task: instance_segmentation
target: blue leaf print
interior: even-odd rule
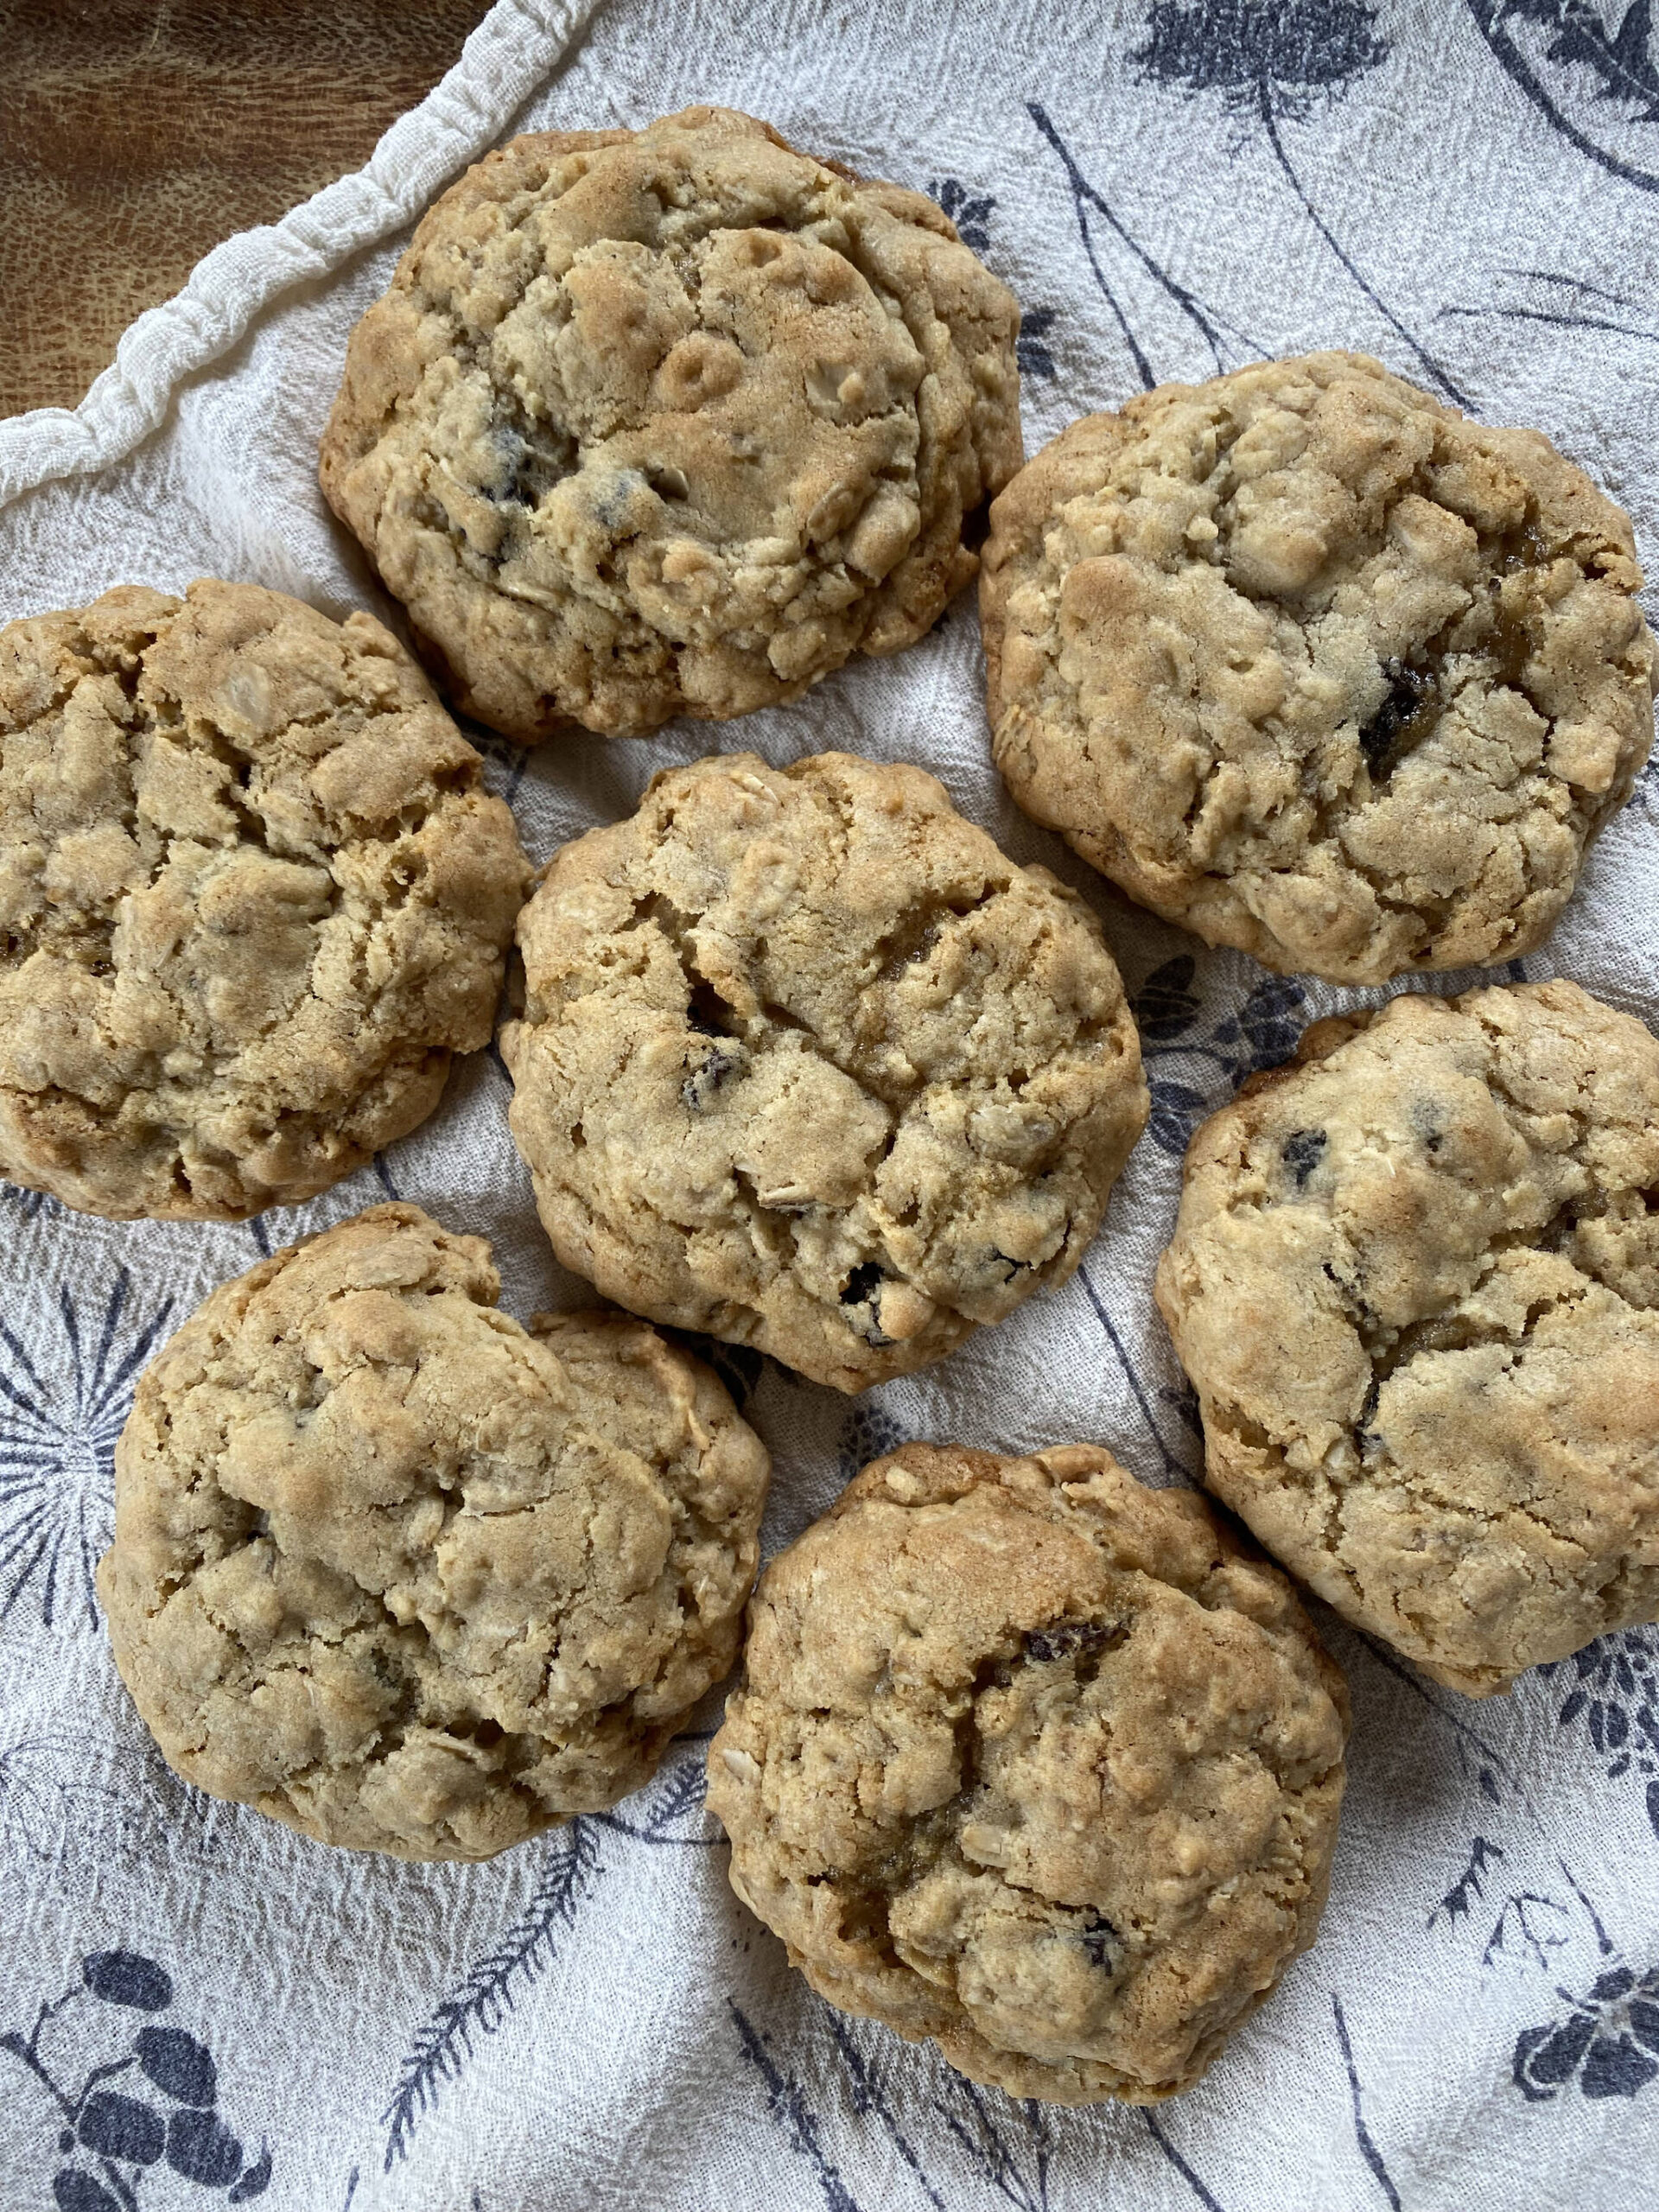
[[[1533,289],[1530,300],[1449,304],[1440,310],[1438,319],[1497,319],[1535,323],[1551,328],[1592,331],[1630,338],[1647,346],[1659,346],[1659,327],[1631,319],[1646,312],[1646,303],[1562,272],[1509,269],[1497,272],[1506,278]],[[1579,302],[1587,299],[1599,304],[1588,311]],[[1619,312],[1618,319],[1605,311],[1609,307]]]
[[[1482,1898],[1484,1878],[1488,1866],[1504,1859],[1503,1849],[1478,1834],[1473,1840],[1468,1860],[1462,1874],[1442,1897],[1425,1924],[1431,1929],[1443,1914],[1450,1922],[1469,1916],[1473,1904]]]
[[[1576,2075],[1581,2093],[1588,2098],[1631,2097],[1659,2075],[1659,1967],[1640,1974],[1621,1965],[1601,1974],[1584,1997],[1573,1998],[1566,1990],[1557,1992],[1569,2008],[1565,2018],[1524,2030],[1517,2039],[1512,2062],[1513,2081],[1529,2101],[1541,2101],[1557,2096]]]
[[[903,1427],[874,1396],[855,1402],[842,1421],[837,1452],[838,1469],[842,1484],[851,1481],[863,1466],[895,1451],[910,1440]]]
[[[1169,1446],[1128,1349],[1085,1266],[1080,1266],[1076,1276],[1126,1378],[1147,1433],[1160,1457],[1163,1474],[1186,1480],[1191,1471],[1179,1454]],[[1201,1439],[1201,1423],[1189,1420],[1186,1424],[1192,1433]],[[1173,1396],[1179,1409],[1184,1407],[1184,1394],[1179,1391]]]
[[[1541,4],[1541,0],[1516,0],[1509,13],[1548,26],[1555,33],[1545,51],[1549,60],[1585,67],[1592,78],[1595,99],[1636,107],[1642,122],[1659,121],[1659,67],[1656,64],[1650,0],[1629,0],[1614,28],[1582,0],[1554,0],[1554,4]]]
[[[1471,17],[1499,64],[1542,118],[1581,154],[1626,182],[1649,192],[1659,191],[1659,173],[1615,151],[1594,134],[1611,120],[1641,125],[1659,121],[1659,70],[1650,0],[1627,0],[1615,26],[1586,0],[1465,0]],[[1554,81],[1545,83],[1549,65],[1554,65]],[[1545,35],[1529,39],[1529,29]]]
[[[995,2099],[995,2109],[984,2092],[964,2075],[951,2075],[949,2096],[938,2101],[947,2126],[984,2177],[1017,2212],[1048,2212],[1047,2175],[1054,2142],[1045,2107],[1035,2100]],[[1011,2108],[1019,2113],[1024,2130],[1023,2139],[1008,2121],[1006,2133],[997,2120]]]
[[[1659,1633],[1651,1628],[1636,1628],[1604,1636],[1565,1662],[1548,1663],[1536,1670],[1541,1678],[1554,1678],[1570,1668],[1573,1685],[1559,1708],[1558,1721],[1562,1727],[1582,1726],[1597,1755],[1606,1761],[1608,1779],[1618,1779],[1630,1771],[1646,1777],[1659,1777]],[[1650,1818],[1654,1802],[1654,1781],[1649,1783],[1648,1802]]]
[[[1595,1904],[1567,1862],[1555,1853],[1551,1834],[1518,1770],[1465,1715],[1465,1701],[1428,1686],[1382,1643],[1363,1632],[1355,1632],[1357,1641],[1382,1667],[1422,1703],[1447,1731],[1465,1780],[1472,1781],[1492,1807],[1519,1814],[1560,1877],[1566,1896],[1556,1897],[1534,1889],[1518,1889],[1503,1896],[1481,1954],[1482,1968],[1489,1968],[1500,1958],[1527,1959],[1538,1967],[1548,1967],[1553,1952],[1589,1942],[1605,1961],[1615,1949]],[[1484,1835],[1474,1837],[1466,1866],[1427,1921],[1430,1929],[1439,1922],[1452,1929],[1460,1919],[1472,1919],[1472,1904],[1484,1899],[1487,1871],[1503,1862],[1506,1853]]]
[[[1120,216],[1087,175],[1043,105],[1028,101],[1027,112],[1038,130],[1060,160],[1070,191],[1079,237],[1093,281],[1119,326],[1136,372],[1147,390],[1159,381],[1137,331],[1105,268],[1102,255],[1114,250],[1096,237],[1094,218],[1098,216],[1107,232],[1127,254],[1134,265],[1151,278],[1203,340],[1217,372],[1227,365],[1228,353],[1222,326],[1223,319],[1152,256],[1128,231]],[[1245,355],[1258,353],[1262,350],[1235,328],[1231,335],[1243,340]]]
[[[632,1840],[658,1847],[710,1849],[721,1840],[705,1809],[706,1780],[706,1747],[714,1732],[688,1732],[675,1740],[677,1745],[689,1746],[689,1754],[663,1766],[650,1783],[609,1811],[588,1816]]]
[[[1058,313],[1052,306],[1031,309],[1023,315],[1016,347],[1016,363],[1022,378],[1053,381],[1058,372],[1046,341]]]
[[[49,1217],[64,1216],[67,1211],[57,1200],[44,1193],[9,1184],[0,1183],[0,1197],[26,1222],[43,1216]]]
[[[984,254],[990,243],[988,219],[996,204],[994,196],[972,194],[960,180],[950,177],[930,181],[926,188],[927,196],[934,200],[954,225],[963,243],[976,253]]]
[[[1148,1081],[1151,1107],[1148,1122],[1149,1133],[1160,1148],[1177,1160],[1184,1158],[1192,1128],[1206,1112],[1208,1103],[1202,1093],[1169,1078],[1154,1077]]]
[[[770,2052],[766,2039],[728,1995],[728,2007],[738,2031],[742,2058],[759,2075],[765,2087],[769,2114],[785,2133],[791,2149],[806,2161],[823,2196],[828,2212],[859,2212],[859,2208],[821,2145],[819,2123],[798,2081],[785,2073]]]
[[[1201,1007],[1193,987],[1196,968],[1195,957],[1188,953],[1170,960],[1151,972],[1131,998],[1131,1009],[1144,1046],[1147,1041],[1166,1042],[1185,1033],[1194,1025]]]
[[[1205,2212],[1224,2212],[1224,2208],[1172,2142],[1150,2110],[1144,2110],[1144,2115],[1148,2131],[1166,2160],[1185,2182]]]
[[[1389,44],[1377,35],[1376,10],[1361,0],[1281,0],[1272,6],[1257,0],[1157,0],[1148,14],[1147,41],[1133,57],[1147,79],[1196,92],[1219,92],[1230,111],[1254,116],[1299,204],[1350,277],[1407,346],[1426,375],[1452,402],[1467,407],[1468,398],[1361,273],[1314,204],[1290,158],[1280,127],[1281,120],[1306,118],[1319,98],[1332,98],[1389,57]]]
[[[146,2175],[162,2167],[239,2205],[262,2195],[270,2181],[273,2162],[269,2143],[252,2159],[217,2107],[218,2069],[207,2046],[181,2027],[149,2024],[131,2030],[130,2015],[155,2016],[173,2007],[175,1980],[154,1958],[123,1948],[86,1955],[78,1978],[58,1999],[40,2004],[32,2031],[0,2033],[0,2051],[17,2060],[52,2101],[58,2168],[51,2181],[53,2198],[62,2212],[138,2212]],[[60,2050],[65,2020],[81,2037],[79,2063]],[[89,2043],[113,2054],[90,2066],[73,2085]],[[124,2075],[129,2078],[120,2089],[105,2086]],[[88,2004],[108,2011],[89,2015]]]
[[[126,1418],[136,1375],[155,1349],[173,1308],[170,1299],[144,1315],[130,1309],[132,1280],[124,1267],[88,1327],[67,1287],[55,1303],[60,1341],[39,1364],[7,1324],[0,1319],[0,1607],[2,1619],[29,1592],[46,1625],[97,1624],[93,1569],[108,1537],[113,1447]]]
[[[853,2112],[860,2118],[873,2113],[904,2163],[909,2168],[923,2194],[938,2212],[945,2212],[944,2201],[929,2177],[918,2155],[897,2119],[887,2088],[876,2064],[858,2048],[851,2020],[831,2007],[825,2006],[830,2032],[847,2073]]]
[[[955,226],[962,242],[981,256],[988,256],[991,243],[990,219],[998,203],[993,195],[975,194],[957,178],[949,177],[930,181],[926,194],[938,204]],[[1054,380],[1058,372],[1047,342],[1058,311],[1052,306],[1024,310],[1016,346],[1016,363],[1022,377]]]
[[[1200,1015],[1193,957],[1183,955],[1152,971],[1132,997],[1131,1007],[1140,1031],[1151,1100],[1148,1129],[1154,1143],[1173,1158],[1183,1158],[1196,1123],[1221,1103],[1221,1096],[1161,1071],[1160,1063],[1172,1058],[1234,1090],[1251,1074],[1281,1065],[1293,1055],[1301,1030],[1306,995],[1296,979],[1267,974],[1252,988],[1235,1011],[1222,1014],[1205,1033],[1194,1035]]]
[[[1020,2212],[1050,2212],[1050,2168],[1058,2144],[1056,2113],[1039,2101],[986,2090],[948,2066],[936,2053],[915,2051],[884,2028],[842,2013],[823,2000],[806,1999],[808,2030],[827,2029],[832,2052],[815,2039],[806,2044],[800,2075],[827,2096],[833,2083],[843,2093],[828,2106],[879,2126],[905,2170],[904,2203],[944,2212],[1000,2202]],[[765,2086],[768,2114],[811,2171],[829,2205],[845,2208],[853,2204],[849,2184],[801,2079],[785,2071],[766,2036],[728,1998],[743,2057]],[[1205,2212],[1223,2212],[1223,2207],[1147,2113],[1148,2126],[1166,2160],[1183,2179]],[[918,2146],[937,2137],[940,2122],[967,2164],[947,2171]],[[897,2212],[898,2199],[888,2196],[883,2212]]]
[[[544,1865],[528,1904],[501,1940],[437,2006],[416,2035],[403,2063],[394,2090],[381,2119],[389,2127],[384,2169],[405,2158],[419,2119],[435,2100],[440,2083],[459,2075],[472,2051],[475,2036],[495,2034],[512,2009],[518,1987],[542,1973],[555,1957],[559,1933],[573,1925],[582,1897],[601,1867],[590,1822],[584,1815],[551,1834]]]
[[[1393,2212],[1402,2212],[1402,2202],[1384,2161],[1365,2121],[1363,2107],[1363,2092],[1340,1999],[1332,1992],[1332,2001],[1338,2040],[1349,2081],[1356,2139],[1361,2153]]]

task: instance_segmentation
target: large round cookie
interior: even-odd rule
[[[1157,1298],[1203,1408],[1208,1482],[1274,1554],[1338,1611],[1457,1688],[1482,1696],[1537,1662],[1560,1659],[1603,1632],[1659,1617],[1659,1043],[1642,1024],[1561,982],[1474,991],[1453,1001],[1408,994],[1375,1016],[1318,1024],[1303,1039],[1299,1063],[1255,1080],[1192,1139],[1177,1232],[1158,1269]]]
[[[1572,892],[1588,842],[1626,797],[1653,740],[1652,644],[1632,595],[1641,583],[1629,518],[1535,431],[1478,425],[1364,358],[1330,353],[1243,369],[1200,386],[1170,385],[1069,426],[995,502],[981,588],[995,757],[1016,799],[1144,906],[1215,944],[1242,947],[1272,968],[1352,982],[1513,958],[1541,943]]]
[[[795,696],[856,652],[889,653],[922,637],[976,565],[963,529],[1020,464],[1015,303],[929,200],[798,153],[765,124],[727,110],[694,107],[642,130],[523,137],[469,171],[426,215],[386,294],[356,328],[321,458],[326,496],[365,545],[461,705],[513,737],[535,741],[574,723],[603,733],[646,733],[679,713],[716,721]]]
[[[447,1234],[413,1205],[382,1205],[276,1255],[213,1293],[145,1371],[117,1451],[117,1534],[97,1575],[119,1670],[170,1764],[205,1790],[249,1803],[322,1841],[416,1859],[482,1859],[569,1815],[607,1806],[645,1780],[686,1713],[732,1664],[756,1560],[768,1458],[713,1376],[642,1324],[610,1313],[538,1318],[529,1332],[493,1305],[500,1287],[483,1240]]]
[[[0,1173],[85,1211],[118,1217],[236,1218],[314,1195],[423,1120],[439,1101],[452,1054],[488,1041],[510,933],[529,874],[507,808],[480,788],[480,765],[405,652],[366,614],[337,624],[291,598],[254,586],[200,581],[181,600],[137,587],[111,591],[87,609],[19,620],[0,631]]]
[[[517,1085],[511,1126],[534,1176],[541,1216],[562,1260],[621,1304],[658,1320],[757,1346],[809,1376],[849,1391],[925,1363],[1076,1268],[1147,1112],[1137,1039],[1101,928],[1081,900],[1042,869],[1015,867],[922,771],[828,753],[776,771],[753,755],[721,756],[658,776],[633,817],[575,841],[556,855],[519,923],[526,1004],[501,1041]]]
[[[1281,1576],[1230,1535],[1196,1494],[1142,1489],[1098,1446],[1062,1447],[1021,1459],[912,1445],[866,1468],[830,1512],[769,1567],[752,1605],[744,1675],[709,1753],[708,1800],[732,1838],[732,1885],[831,2003],[938,2044],[953,2067],[1015,2094],[1077,2105],[1110,2096],[1151,2103],[1192,2084],[1314,1934],[1325,1901],[1343,1785],[1347,1693]]]

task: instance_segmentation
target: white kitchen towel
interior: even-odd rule
[[[711,1703],[645,1792],[479,1867],[421,1867],[333,1852],[184,1788],[159,1761],[114,1674],[88,1580],[110,1526],[111,1453],[140,1365],[206,1291],[278,1243],[395,1192],[494,1242],[514,1313],[585,1300],[552,1261],[505,1128],[504,1072],[490,1053],[461,1065],[430,1122],[321,1200],[238,1227],[104,1223],[0,1187],[0,2202],[10,2212],[156,2212],[254,2201],[283,2212],[725,2212],[750,2206],[836,2212],[1633,2212],[1659,2194],[1659,1635],[1630,1631],[1475,1706],[1325,1618],[1355,1693],[1351,1784],[1322,1935],[1194,2092],[1155,2111],[1046,2109],[965,2083],[932,2055],[824,2007],[734,1900],[700,1783]],[[1325,344],[1365,348],[1487,420],[1540,424],[1634,512],[1650,567],[1659,559],[1659,57],[1646,0],[502,0],[443,86],[388,134],[366,171],[208,257],[180,298],[140,320],[84,406],[0,423],[0,618],[80,603],[124,581],[175,589],[208,572],[397,619],[315,491],[315,454],[353,322],[384,287],[420,205],[512,128],[616,126],[705,99],[755,111],[803,146],[931,192],[1020,297],[1027,447],[1154,381]],[[1104,901],[1097,879],[1014,810],[991,771],[971,595],[910,652],[847,667],[794,707],[639,741],[484,747],[534,855],[628,809],[658,766],[743,745],[780,762],[828,746],[925,764],[1017,858],[1039,858],[1096,901],[1138,1006],[1155,1114],[1079,1275],[927,1373],[848,1401],[736,1350],[717,1362],[775,1455],[768,1548],[794,1535],[876,1450],[913,1436],[1005,1449],[1101,1438],[1150,1482],[1189,1478],[1199,1462],[1192,1407],[1148,1296],[1192,1123],[1347,995],[1279,977]],[[1653,774],[1606,835],[1534,978],[1559,971],[1651,1021],[1659,1014]]]

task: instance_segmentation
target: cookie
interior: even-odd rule
[[[1157,1298],[1203,1409],[1207,1482],[1281,1561],[1350,1622],[1394,1645],[1439,1681],[1478,1697],[1611,1630],[1659,1617],[1659,1043],[1641,1023],[1560,982],[1477,990],[1452,1001],[1408,994],[1376,1014],[1314,1026],[1294,1065],[1256,1079],[1193,1136],[1176,1234],[1157,1271]]]
[[[1241,948],[1277,970],[1374,984],[1403,971],[1505,962],[1541,944],[1571,894],[1589,842],[1625,799],[1653,740],[1653,645],[1632,595],[1641,584],[1630,519],[1537,432],[1478,425],[1363,357],[1330,353],[1245,368],[1199,386],[1169,385],[1068,427],[995,502],[981,589],[995,759],[1016,800],[1142,905],[1213,944]]]
[[[118,1217],[235,1219],[315,1195],[424,1120],[439,1101],[452,1056],[488,1042],[511,931],[529,876],[508,808],[482,791],[480,763],[406,652],[365,613],[337,624],[281,593],[204,579],[181,600],[137,587],[111,590],[86,609],[18,620],[0,630],[0,1174],[83,1211]]]
[[[389,1204],[284,1250],[213,1293],[144,1372],[116,1453],[116,1537],[97,1574],[119,1672],[170,1764],[202,1789],[250,1804],[323,1842],[418,1859],[485,1858],[569,1815],[607,1806],[644,1782],[694,1705],[731,1666],[756,1562],[768,1456],[711,1373],[641,1324],[613,1313],[537,1317],[528,1332],[494,1306],[500,1283],[482,1239],[449,1235],[413,1205]]]
[[[621,1305],[662,1322],[758,1347],[806,1375],[849,1392],[925,1364],[1075,1268],[1148,1110],[1136,1035],[1101,928],[1081,900],[1044,870],[1014,866],[923,771],[828,753],[776,771],[753,755],[724,755],[658,776],[632,818],[575,840],[555,856],[519,922],[525,1007],[500,1042],[516,1084],[511,1122],[559,1258]]]
[[[732,1885],[830,2003],[925,2039],[971,2079],[1057,2103],[1154,2102],[1192,2084],[1315,1933],[1325,1901],[1344,1778],[1347,1691],[1281,1574],[1234,1538],[1195,1493],[1143,1489],[1097,1446],[1060,1447],[1023,1459],[912,1444],[864,1469],[832,1510],[770,1565],[752,1605],[744,1674],[709,1752],[708,1801],[730,1834]]]
[[[696,106],[639,130],[521,137],[472,169],[429,211],[385,295],[355,328],[321,456],[323,491],[400,601],[448,690],[468,713],[526,742],[569,729],[644,734],[678,714],[716,721],[793,697],[856,653],[889,654],[922,637],[977,565],[968,546],[980,509],[1020,465],[1015,302],[928,199],[799,153],[766,124],[727,110]]]

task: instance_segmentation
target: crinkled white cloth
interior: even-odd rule
[[[9,1189],[0,1195],[0,2203],[82,2212],[259,2202],[287,2212],[519,2212],[699,2207],[1300,2212],[1651,2204],[1659,2166],[1659,1637],[1621,1636],[1477,1707],[1332,1624],[1356,1696],[1351,1789],[1324,1933],[1196,2091],[1160,2111],[1044,2111],[963,2084],[933,2056],[823,2006],[733,1899],[699,1790],[701,1739],[683,1740],[646,1792],[482,1867],[418,1867],[336,1853],[182,1788],[159,1762],[114,1674],[86,1577],[108,1531],[111,1452],[138,1366],[202,1294],[269,1246],[397,1191],[495,1243],[512,1311],[585,1300],[552,1262],[505,1128],[504,1075],[480,1054],[423,1129],[319,1201],[245,1227],[104,1224]],[[856,0],[502,0],[442,86],[388,134],[365,171],[208,257],[180,298],[142,318],[82,408],[0,423],[0,615],[73,605],[127,580],[177,589],[200,572],[265,582],[339,613],[385,604],[315,490],[314,457],[352,323],[385,285],[418,208],[510,128],[627,124],[702,99],[756,111],[804,146],[932,191],[1023,300],[1027,444],[1153,380],[1326,343],[1366,348],[1493,420],[1540,423],[1630,507],[1655,561],[1659,75],[1646,10],[1626,0],[1142,0],[1103,7]],[[1014,812],[990,769],[971,597],[899,658],[848,666],[796,707],[644,741],[489,751],[534,854],[628,808],[658,766],[747,745],[779,761],[830,745],[926,764],[1016,856],[1039,857],[1098,900],[1141,1014],[1158,1109],[1080,1275],[930,1372],[850,1402],[738,1355],[722,1363],[776,1456],[771,1545],[798,1531],[874,1449],[915,1435],[1007,1449],[1097,1437],[1154,1482],[1192,1472],[1198,1440],[1148,1291],[1190,1125],[1339,995],[1287,982],[1105,902],[1088,871]],[[1611,829],[1535,976],[1559,971],[1649,1019],[1659,1007],[1653,779]]]

